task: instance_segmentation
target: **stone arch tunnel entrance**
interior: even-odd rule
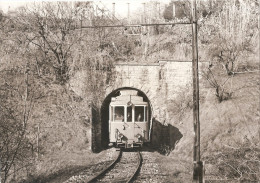
[[[111,97],[115,97],[119,95],[119,91],[123,89],[129,90],[134,90],[138,91],[138,95],[143,97],[145,101],[149,103],[150,110],[149,117],[151,122],[152,117],[152,130],[150,133],[151,149],[165,145],[161,143],[169,145],[170,149],[174,149],[176,144],[182,137],[178,124],[175,124],[175,118],[170,118],[168,101],[174,101],[177,96],[176,94],[188,85],[192,80],[192,71],[191,69],[192,61],[181,61],[165,60],[152,64],[148,64],[134,63],[132,64],[118,63],[115,68],[117,74],[114,83],[107,88],[105,92],[108,96],[102,95],[97,101],[97,103],[92,103],[91,142],[91,148],[93,152],[99,152],[107,147],[109,143],[109,105],[111,101]]]
[[[100,139],[101,141],[100,146],[101,144],[101,149],[105,149],[108,147],[109,141],[109,105],[111,101],[111,98],[114,97],[119,96],[121,90],[133,90],[137,91],[137,95],[143,97],[143,100],[149,104],[148,109],[148,119],[151,123],[152,111],[151,103],[145,93],[138,89],[129,87],[125,87],[123,88],[119,88],[111,92],[104,100],[101,107],[100,114],[101,135]]]

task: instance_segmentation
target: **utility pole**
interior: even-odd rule
[[[192,63],[193,86],[193,120],[195,136],[194,137],[194,144],[193,159],[194,163],[193,176],[193,182],[196,183],[202,183],[203,179],[203,165],[201,161],[200,160],[200,131],[199,110],[199,87],[198,66],[198,50],[197,29],[197,19],[196,4],[196,0],[192,0],[192,54],[193,58]]]
[[[1,177],[2,167],[1,158],[0,160],[0,183],[2,182],[1,179],[2,181]]]
[[[157,21],[158,18],[158,11],[157,13],[158,7],[157,9],[158,2],[155,2],[154,4],[154,8],[153,12],[154,10],[153,18],[154,16]]]
[[[146,24],[146,3],[142,3],[143,5],[143,18],[142,22],[145,22]]]
[[[113,8],[112,12],[113,16],[114,19],[115,15],[115,3],[112,3]]]
[[[128,24],[130,21],[130,3],[127,3],[128,7],[128,15],[127,13]]]
[[[161,16],[161,6],[159,1],[158,5],[159,3],[158,15],[160,20]]]
[[[175,6],[175,2],[174,1],[172,5],[173,11],[172,10],[173,14],[173,18],[175,18],[175,14],[176,10]]]
[[[38,122],[37,131],[37,161],[39,157],[39,141],[40,129],[40,125]]]

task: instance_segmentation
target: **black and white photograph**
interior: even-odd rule
[[[260,183],[260,47],[259,28],[260,24],[259,9],[260,0],[85,0],[0,0],[0,183],[156,183]]]

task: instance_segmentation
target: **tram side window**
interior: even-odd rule
[[[116,106],[114,112],[114,121],[119,122],[123,122],[124,120],[124,107],[122,106]]]
[[[132,122],[132,107],[127,107],[127,122]]]
[[[135,106],[135,121],[138,122],[144,122],[144,106]]]
[[[113,121],[114,109],[114,107],[112,106],[110,106],[110,121]]]

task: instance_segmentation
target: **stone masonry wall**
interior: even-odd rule
[[[188,61],[159,61],[158,63],[152,64],[117,64],[116,67],[117,76],[114,86],[110,86],[106,91],[107,95],[117,88],[129,87],[138,89],[144,92],[147,96],[151,103],[152,110],[152,114],[154,118],[161,122],[165,122],[167,119],[167,111],[166,100],[173,100],[176,96],[176,92],[181,88],[192,82],[192,62]]]

